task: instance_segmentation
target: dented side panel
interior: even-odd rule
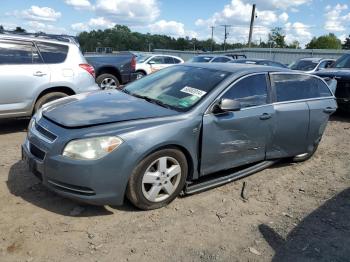
[[[235,112],[228,112],[216,115],[212,114],[205,115],[203,118],[203,133],[202,150],[201,175],[209,174],[217,171],[231,168],[246,164],[257,162],[265,159],[265,154],[266,146],[271,140],[271,131],[273,128],[273,116],[274,112],[272,104],[258,107],[245,109]],[[263,120],[259,117],[265,113],[270,114],[272,118]]]

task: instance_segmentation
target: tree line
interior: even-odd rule
[[[133,32],[126,25],[116,25],[112,28],[103,30],[93,30],[89,32],[85,31],[78,34],[77,38],[80,44],[81,48],[84,52],[95,52],[97,47],[110,47],[114,50],[119,51],[131,50],[136,51],[150,51],[154,49],[194,50],[209,51],[213,50],[217,51],[233,49],[247,47],[247,44],[241,43],[226,43],[225,48],[223,43],[218,43],[210,39],[204,40],[199,40],[195,38],[183,37],[176,38],[165,35],[156,34]],[[298,40],[291,43],[286,43],[286,34],[282,28],[277,27],[272,29],[268,36],[267,41],[263,41],[252,43],[251,47],[258,48],[292,48],[297,49],[301,48]],[[304,47],[307,49],[345,49],[350,50],[350,34],[342,45],[340,38],[339,40],[335,34],[330,33],[319,37],[315,37]],[[14,33],[24,33],[27,31],[20,27],[15,27]],[[4,32],[4,27],[0,24],[0,33]]]

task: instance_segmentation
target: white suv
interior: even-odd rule
[[[80,93],[99,89],[95,81],[95,73],[93,67],[88,64],[82,54],[77,43],[73,41],[62,40],[52,40],[35,37],[8,35],[0,35],[0,118],[23,117],[30,116],[39,108],[44,104],[59,98]]]
[[[137,74],[137,79],[141,78],[146,75],[150,74],[164,68],[177,64],[184,63],[184,60],[179,57],[167,55],[142,54],[137,56],[136,61],[136,66],[135,70]]]

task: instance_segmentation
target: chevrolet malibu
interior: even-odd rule
[[[35,114],[30,123],[26,140],[22,147],[22,154],[30,169],[48,188],[66,197],[92,204],[103,205],[122,205],[125,196],[139,209],[153,209],[162,207],[174,200],[181,192],[189,194],[212,188],[264,169],[282,158],[289,158],[295,161],[302,161],[311,157],[319,144],[330,114],[336,110],[335,97],[323,80],[315,76],[278,68],[252,65],[214,64],[184,64],[165,69],[130,84],[122,91],[114,90],[82,94],[61,99],[47,104]]]

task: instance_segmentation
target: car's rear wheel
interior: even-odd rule
[[[34,107],[34,113],[39,109],[45,104],[61,98],[69,96],[68,95],[68,94],[61,92],[52,92],[44,95],[38,99]]]
[[[163,207],[175,199],[182,190],[185,183],[188,171],[188,165],[185,155],[180,151],[176,149],[163,149],[150,155],[140,162],[133,172],[129,180],[126,197],[131,201],[132,204],[141,209],[145,210],[149,210]]]
[[[292,161],[295,162],[302,162],[308,160],[314,155],[317,150],[318,146],[318,144],[317,144],[313,147],[312,151],[298,155],[293,157]]]
[[[106,90],[115,89],[119,87],[120,85],[118,78],[111,74],[106,74],[108,73],[104,74],[103,74],[97,77],[96,80],[97,84],[99,85],[102,90]]]

